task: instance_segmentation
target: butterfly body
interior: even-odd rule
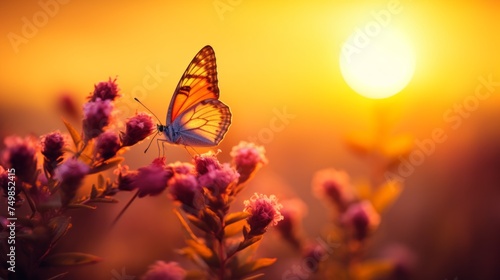
[[[232,115],[229,107],[219,100],[219,92],[215,56],[215,54],[211,46],[205,46],[196,55],[188,66],[180,80],[174,93],[167,112],[166,125],[159,124],[157,128],[159,132],[164,134],[167,142],[174,144],[189,146],[207,147],[216,146],[222,140],[230,125]]]

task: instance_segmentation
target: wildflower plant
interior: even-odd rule
[[[233,203],[244,186],[267,161],[264,148],[250,143],[242,142],[231,150],[232,163],[220,163],[213,152],[194,156],[192,163],[167,163],[164,157],[155,158],[150,164],[134,170],[123,164],[124,152],[153,133],[156,127],[148,113],[138,113],[128,118],[122,131],[117,130],[114,102],[120,96],[116,78],[96,84],[83,107],[81,128],[63,119],[68,134],[56,130],[38,138],[11,136],[4,139],[5,147],[0,153],[0,185],[10,207],[4,218],[0,217],[1,230],[15,236],[15,266],[10,269],[0,268],[0,278],[17,279],[40,279],[44,267],[81,265],[99,262],[101,258],[91,254],[79,252],[54,253],[54,249],[71,228],[73,211],[95,210],[98,203],[116,203],[115,195],[122,191],[135,192],[111,225],[118,221],[135,199],[159,195],[168,190],[168,195],[177,205],[174,211],[180,222],[186,237],[186,247],[179,249],[179,253],[189,258],[197,265],[197,269],[187,270],[175,262],[156,261],[149,269],[142,279],[183,279],[187,278],[230,279],[255,279],[263,275],[257,271],[271,265],[277,260],[272,258],[255,258],[253,253],[269,227],[278,223],[283,217],[280,213],[281,206],[274,195],[256,194],[239,206],[240,212],[229,211]],[[9,243],[3,241],[0,246],[2,252],[9,252]],[[66,273],[51,275],[50,279],[65,278]],[[8,255],[2,253],[1,260],[5,265]],[[106,178],[110,170],[114,170],[114,178]]]
[[[277,224],[283,217],[280,213],[281,206],[274,195],[254,194],[250,199],[245,201],[243,211],[231,212],[230,208],[236,197],[244,187],[244,183],[255,174],[267,160],[264,154],[264,149],[251,143],[242,142],[231,151],[233,158],[232,163],[220,163],[213,152],[195,156],[192,164],[188,163],[177,163],[166,165],[166,169],[169,177],[167,185],[170,197],[177,203],[179,209],[174,211],[180,222],[184,232],[187,246],[177,251],[196,263],[197,269],[188,272],[193,278],[219,279],[255,279],[264,275],[257,271],[271,265],[277,260],[273,258],[262,258],[254,259],[252,254],[270,226]],[[158,265],[149,270],[143,278],[147,279],[158,270]],[[240,174],[244,174],[245,179],[241,180]]]
[[[63,253],[52,253],[53,249],[72,226],[72,211],[78,209],[96,209],[95,204],[118,202],[112,197],[120,190],[118,182],[113,182],[109,179],[105,179],[102,173],[115,167],[124,159],[118,155],[127,147],[139,142],[152,133],[153,123],[150,117],[144,115],[134,116],[127,120],[127,130],[119,134],[111,129],[115,127],[113,118],[114,100],[120,96],[116,80],[111,80],[95,85],[94,91],[90,94],[88,102],[83,105],[83,116],[81,133],[70,122],[63,121],[70,135],[56,131],[43,135],[39,138],[11,136],[4,139],[5,147],[1,152],[0,181],[4,194],[9,203],[8,213],[1,220],[2,230],[7,230],[8,225],[16,225],[11,230],[11,235],[15,236],[15,246],[15,267],[8,269],[2,266],[0,277],[12,279],[37,279],[43,266],[65,266],[94,263],[100,261],[99,257],[89,254],[77,252]],[[82,188],[88,180],[89,175],[97,174],[96,181],[87,193],[81,195]],[[9,246],[6,241],[1,243],[2,252],[8,252]],[[63,277],[66,273],[55,275],[52,279]],[[2,254],[2,262],[7,263],[5,259],[6,254]],[[9,218],[16,218],[15,223],[9,222]],[[14,186],[15,192],[8,188]]]

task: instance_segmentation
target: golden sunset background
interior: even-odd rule
[[[269,162],[240,196],[244,200],[256,191],[276,195],[281,198],[301,197],[306,203],[309,211],[303,222],[305,234],[312,238],[319,235],[331,217],[311,192],[311,178],[317,170],[328,167],[346,170],[354,183],[365,181],[370,171],[366,162],[346,149],[346,138],[356,132],[364,133],[366,142],[377,128],[380,114],[391,134],[409,134],[416,140],[430,139],[435,128],[443,130],[447,137],[406,180],[401,197],[383,215],[383,221],[370,247],[370,255],[376,256],[387,243],[396,242],[406,244],[419,256],[416,279],[494,279],[500,272],[495,261],[500,259],[500,240],[500,187],[498,175],[500,168],[500,4],[495,1],[258,1],[55,1],[0,1],[0,119],[0,135],[41,135],[57,129],[64,131],[58,101],[64,93],[74,97],[80,107],[98,82],[116,78],[122,94],[117,117],[121,122],[138,111],[146,111],[132,99],[136,96],[164,121],[171,95],[188,63],[203,46],[211,45],[216,52],[221,100],[231,107],[233,122],[220,148],[222,161],[228,161],[231,148],[242,140],[253,140],[265,146]],[[109,280],[113,268],[120,272],[123,266],[129,275],[142,275],[146,266],[158,259],[186,262],[171,250],[184,244],[178,222],[172,217],[172,204],[164,195],[135,201],[113,232],[106,228],[130,196],[119,194],[120,205],[103,205],[91,213],[82,211],[73,220],[74,226],[60,247],[73,251],[81,250],[105,257],[105,262],[72,270],[72,275],[83,274]],[[395,96],[381,100],[368,99],[354,92],[344,81],[339,68],[340,47],[353,33],[375,20],[374,15],[390,6],[398,5],[400,11],[392,14],[386,28],[395,28],[405,35],[415,54],[416,64],[414,75],[408,86]],[[276,247],[261,246],[264,254],[282,261],[268,271],[270,279],[277,279],[294,261],[286,256],[292,250],[271,233],[264,242]],[[132,169],[148,164],[157,156],[155,144],[147,154],[143,153],[149,140],[125,152],[126,162]],[[190,161],[190,156],[182,147],[166,146],[167,162]],[[466,113],[460,114],[456,106],[462,106]],[[479,90],[486,98],[474,97]],[[240,201],[233,206],[244,208]]]

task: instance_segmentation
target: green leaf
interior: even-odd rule
[[[74,143],[74,144],[77,148],[81,141],[81,137],[77,130],[68,122],[64,119],[62,119],[62,120],[66,127]]]
[[[225,218],[225,224],[226,226],[234,223],[247,218],[252,215],[251,214],[247,212],[235,212],[237,213],[232,213],[228,214]]]
[[[71,217],[63,216],[57,216],[49,220],[48,225],[51,231],[52,237],[51,243],[56,243],[71,227],[72,226],[71,221]]]
[[[122,157],[115,157],[101,164],[94,167],[90,170],[89,174],[92,174],[104,171],[108,169],[112,168],[116,166],[124,160],[124,158]]]
[[[194,234],[184,218],[181,214],[177,209],[173,209],[175,215],[176,215],[180,222],[185,235],[188,238],[195,241],[198,241],[198,239],[195,234]]]
[[[105,196],[107,197],[97,197],[89,200],[89,202],[96,203],[116,203],[120,202],[116,199],[111,197]]]
[[[219,265],[219,263],[218,259],[212,250],[206,246],[206,245],[193,240],[186,240],[186,242],[190,248],[191,248],[210,266],[215,266]]]
[[[257,236],[255,236],[249,239],[246,239],[241,242],[238,248],[238,251],[240,251],[257,242],[261,240],[263,236],[261,235]]]
[[[93,199],[97,197],[98,193],[97,189],[96,188],[95,184],[92,184],[91,192],[90,195],[90,199]]]
[[[91,205],[83,204],[71,204],[67,205],[67,208],[72,209],[87,209],[94,210],[98,208],[96,207]]]
[[[195,264],[203,270],[208,270],[209,268],[208,266],[200,256],[190,247],[187,247],[180,249],[174,251],[181,255],[189,259]]]
[[[97,180],[98,178],[98,182],[97,187],[100,189],[104,188],[105,179],[104,178],[102,174],[99,174]]]
[[[187,214],[187,219],[195,226],[201,230],[205,232],[210,232],[210,230],[208,226],[202,221],[195,216],[193,215]]]
[[[260,258],[253,261],[248,262],[243,265],[239,268],[239,272],[244,273],[243,275],[251,273],[256,271],[270,266],[275,263],[277,259],[275,258]]]
[[[73,252],[69,253],[62,253],[50,255],[42,261],[42,266],[70,266],[96,263],[102,261],[102,258],[98,257],[94,255],[77,252]]]
[[[221,221],[220,219],[215,212],[208,208],[205,208],[202,212],[202,216],[201,218],[209,228],[211,232],[212,232],[216,233],[220,231],[222,227]]]

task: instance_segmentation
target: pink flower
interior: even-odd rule
[[[246,182],[260,167],[268,162],[265,156],[265,150],[263,146],[257,146],[253,143],[250,143],[242,141],[238,145],[233,147],[230,154],[233,158],[233,162],[236,167],[236,169],[240,175],[239,184]]]
[[[209,151],[208,153],[197,155],[194,158],[194,163],[198,174],[202,175],[206,174],[209,170],[210,169],[214,170],[215,169],[220,169],[221,165],[218,160],[216,156],[218,154],[211,152],[213,151]]]
[[[117,97],[121,95],[118,94],[119,89],[116,83],[116,78],[112,81],[110,77],[107,82],[101,82],[94,86],[94,91],[90,97],[90,101],[96,101],[98,98],[102,100],[113,100]]]
[[[41,139],[42,148],[41,152],[48,161],[53,162],[57,161],[61,157],[63,156],[63,148],[65,144],[65,140],[63,135],[58,131],[56,131],[42,136]]]
[[[148,136],[154,132],[154,124],[152,118],[147,114],[141,112],[132,117],[127,119],[126,126],[126,131],[121,133],[121,139],[124,146],[131,146],[144,139]]]
[[[204,175],[199,176],[198,180],[201,185],[209,189],[215,195],[217,195],[225,193],[228,186],[232,183],[237,181],[240,175],[228,164],[222,164],[219,169],[214,166],[208,166],[208,170]]]
[[[55,170],[55,177],[60,183],[60,187],[62,191],[63,195],[62,199],[63,205],[67,205],[74,197],[79,187],[82,185],[85,175],[87,175],[90,170],[89,166],[82,162],[74,158],[70,158],[64,162],[59,166]]]
[[[348,228],[356,239],[361,240],[365,239],[368,235],[372,231],[379,225],[380,221],[380,216],[375,210],[372,205],[369,201],[363,201],[354,203],[349,206],[344,214],[340,218],[341,223]]]
[[[119,165],[117,169],[113,173],[118,174],[117,185],[118,185],[118,189],[124,191],[130,191],[134,189],[135,189],[135,185],[133,183],[137,176],[138,172],[136,171],[129,171],[129,167],[126,165]]]
[[[44,156],[44,169],[51,175],[53,175],[54,169],[62,162],[63,158],[62,159],[63,153],[63,148],[65,144],[65,140],[63,136],[59,131],[55,131],[55,132],[47,134],[41,137],[42,151],[41,151]]]
[[[187,273],[177,262],[172,262],[166,263],[162,261],[158,261],[153,265],[151,265],[146,273],[141,279],[144,280],[182,280],[186,278]]]
[[[133,187],[139,189],[139,197],[143,197],[147,195],[154,196],[159,194],[166,189],[168,180],[171,178],[172,174],[166,170],[163,166],[159,165],[157,162],[153,162],[153,163],[145,167],[139,168],[132,184]]]
[[[105,127],[109,125],[113,108],[111,100],[102,100],[98,97],[95,101],[91,101],[84,104],[83,110],[84,114],[83,125],[84,138],[86,142],[87,141],[96,137],[103,133]]]
[[[345,210],[348,204],[354,199],[354,195],[352,191],[352,187],[350,183],[349,175],[344,171],[339,171],[332,168],[319,170],[314,176],[313,181],[313,189],[318,197],[325,197],[331,201],[341,212]]]
[[[103,133],[97,138],[96,147],[96,152],[102,160],[106,160],[115,156],[117,152],[120,148],[120,141],[118,136],[115,132],[109,131]]]
[[[172,163],[167,165],[167,169],[173,170],[171,171],[178,174],[194,174],[195,167],[191,164],[178,161],[174,163]]]
[[[402,244],[396,243],[389,245],[383,250],[382,254],[382,258],[389,260],[393,263],[392,279],[412,279],[412,277],[415,273],[415,269],[417,264],[417,257],[413,251],[412,251],[406,246]]]
[[[177,173],[169,180],[168,184],[172,198],[177,201],[181,202],[185,209],[190,212],[195,212],[203,207],[204,203],[204,198],[202,194],[202,189],[198,182],[196,178],[193,174],[181,174]]]
[[[68,116],[76,120],[80,119],[80,111],[78,107],[74,97],[69,93],[62,93],[58,98],[58,103],[57,105],[61,111],[65,116]]]
[[[22,181],[31,183],[35,179],[34,176],[36,171],[37,165],[37,161],[36,154],[38,147],[34,141],[30,138],[21,138],[17,136],[11,136],[6,138],[5,138],[4,142],[6,146],[3,156],[4,160],[7,164],[9,168],[14,168],[16,176]]]
[[[300,240],[298,235],[301,228],[302,219],[307,211],[307,207],[303,201],[299,199],[290,199],[282,202],[283,207],[280,211],[284,219],[277,224],[276,228],[280,233],[284,239],[291,243],[291,244],[297,248],[300,248]]]
[[[278,203],[278,201],[275,195],[267,196],[268,195],[254,193],[254,194],[249,200],[245,200],[244,203],[245,207],[244,211],[250,213],[251,215],[247,220],[250,227],[250,232],[248,233],[252,236],[261,235],[266,232],[268,225],[277,225],[279,221],[283,220],[283,217],[280,212],[282,205]]]

